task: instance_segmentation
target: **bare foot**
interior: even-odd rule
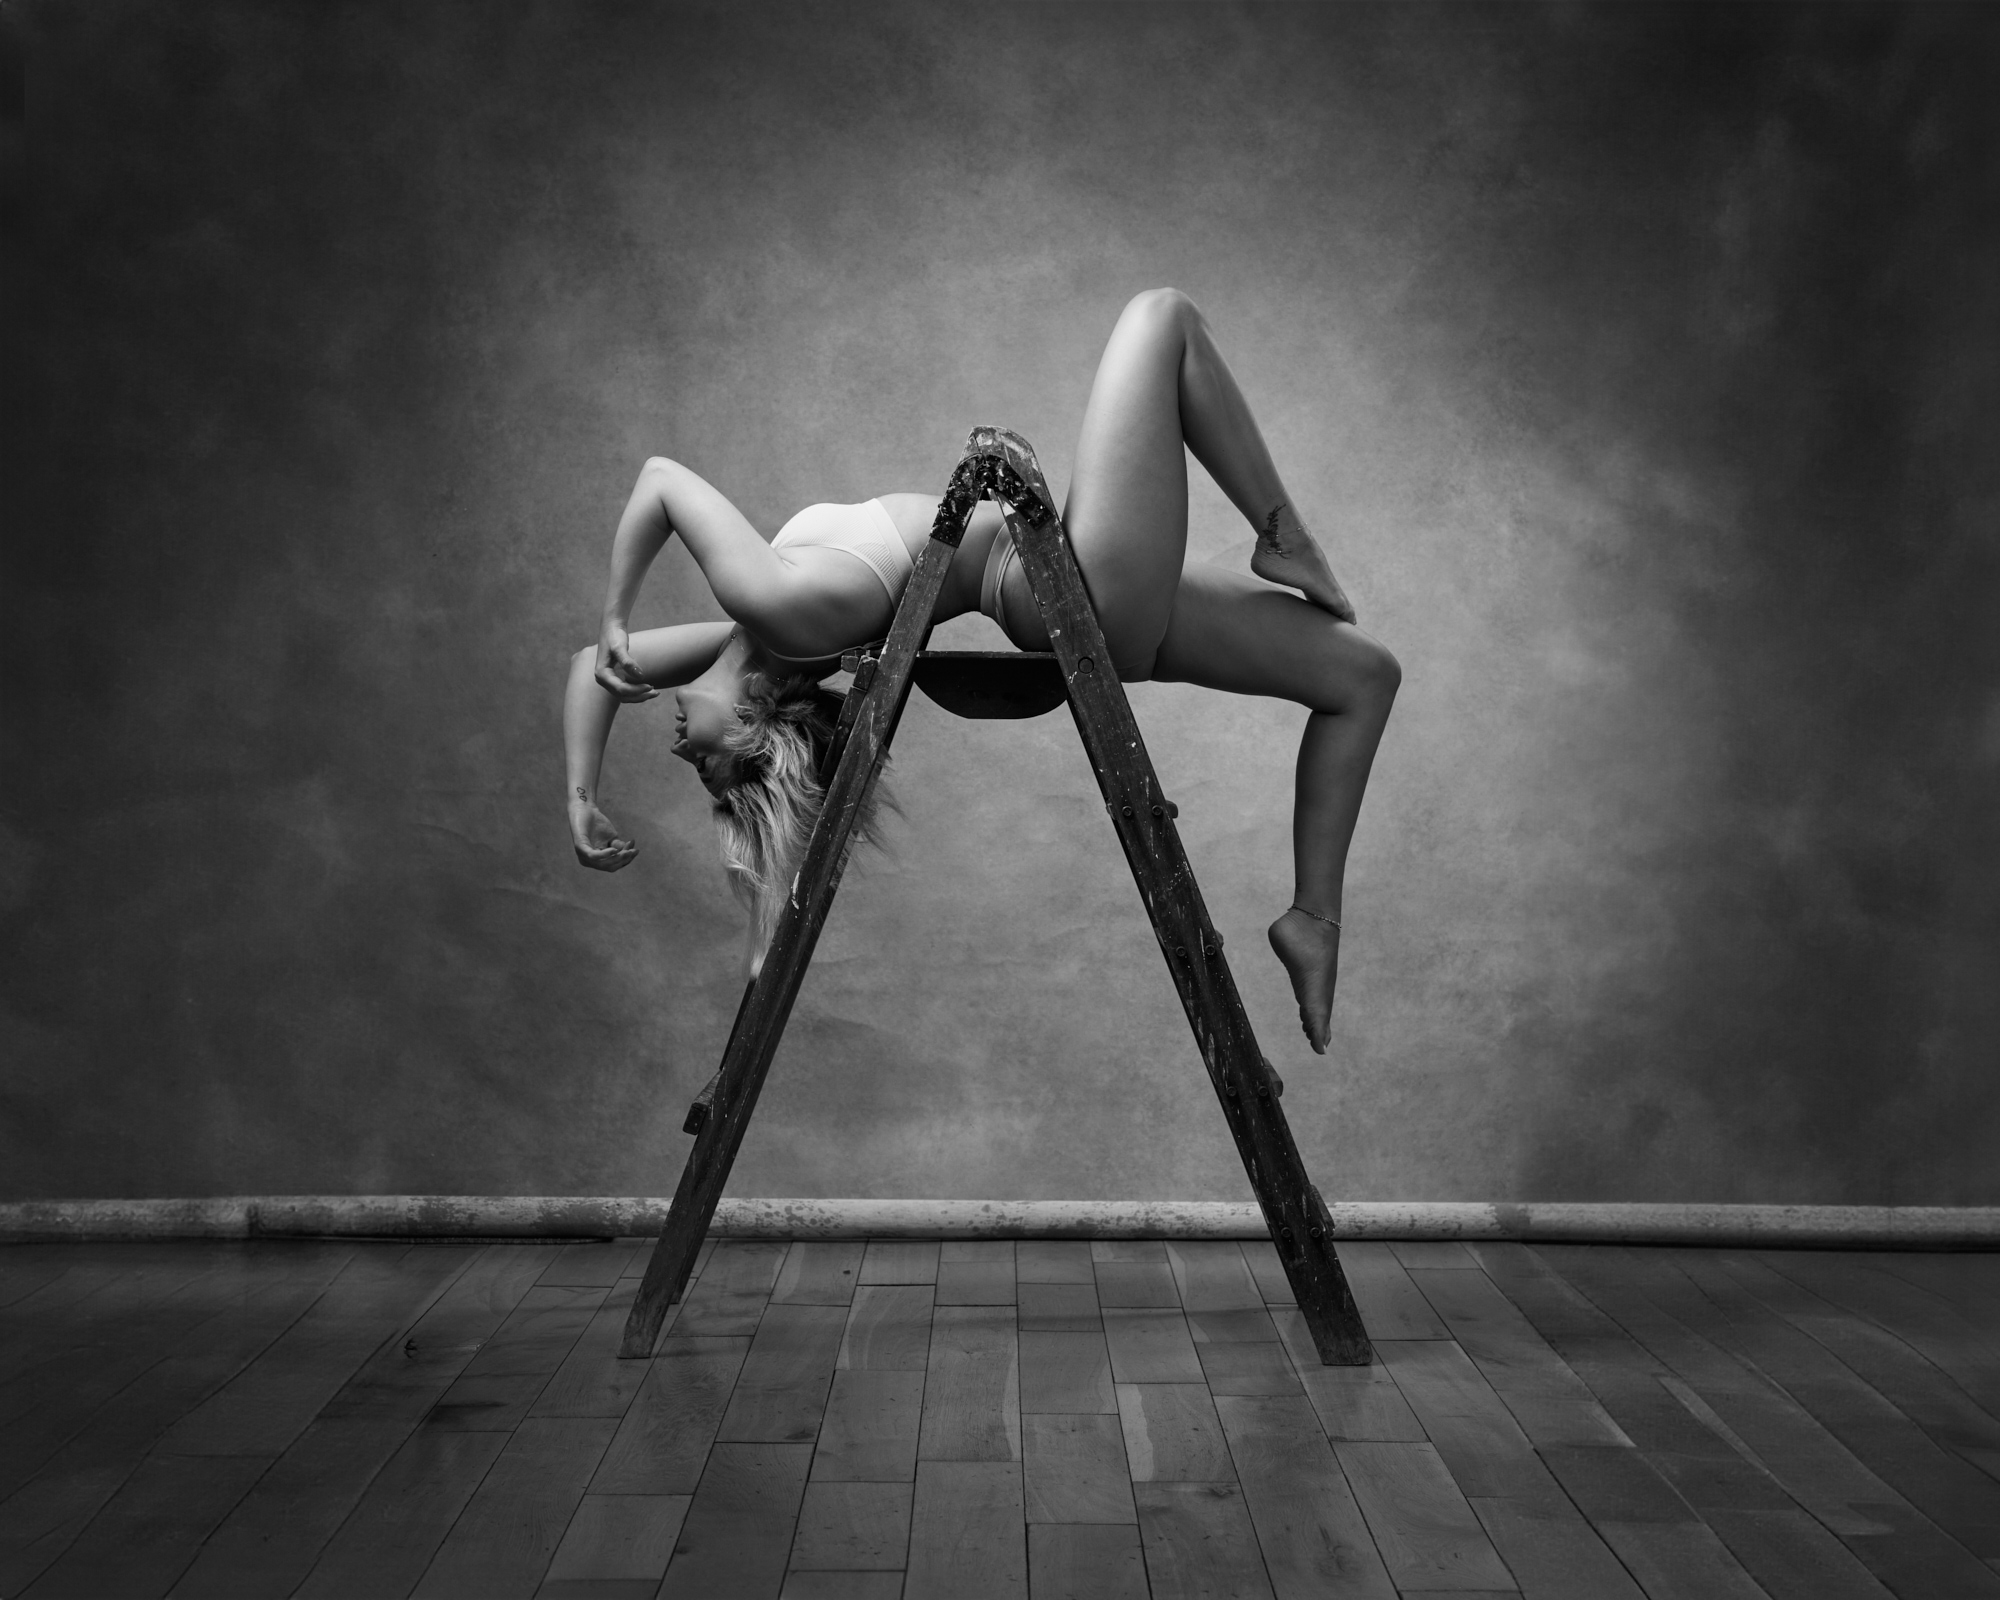
[[[1259,533],[1251,561],[1251,571],[1262,580],[1300,590],[1309,601],[1344,621],[1355,622],[1356,613],[1315,539],[1285,504],[1273,509]]]
[[[1267,934],[1273,950],[1288,973],[1298,1005],[1302,1029],[1315,1053],[1325,1054],[1330,1034],[1330,1013],[1337,981],[1340,928],[1315,918],[1294,907],[1271,924]]]

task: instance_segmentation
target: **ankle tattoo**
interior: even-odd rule
[[[1288,508],[1286,503],[1281,502],[1270,511],[1257,537],[1259,545],[1271,555],[1282,556],[1286,554],[1279,531],[1281,514]]]

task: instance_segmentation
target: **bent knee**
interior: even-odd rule
[[[1399,660],[1384,646],[1371,638],[1366,640],[1367,648],[1363,654],[1361,672],[1363,680],[1370,690],[1385,701],[1393,699],[1402,682],[1402,670]]]
[[[1386,717],[1401,683],[1401,667],[1396,657],[1372,638],[1342,627],[1337,644],[1330,643],[1314,676],[1313,693],[1301,697],[1312,710],[1338,715],[1363,714]]]
[[[1387,717],[1401,683],[1402,671],[1399,660],[1386,648],[1364,634],[1351,639],[1343,675],[1349,710],[1368,712],[1381,717]]]
[[[1143,317],[1170,322],[1183,322],[1199,316],[1199,311],[1192,299],[1182,291],[1171,287],[1160,287],[1142,291],[1129,301],[1123,313],[1124,317]]]

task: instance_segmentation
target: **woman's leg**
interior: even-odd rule
[[[1316,1053],[1325,1051],[1337,974],[1345,863],[1369,772],[1400,681],[1400,667],[1388,651],[1356,627],[1325,610],[1236,573],[1209,566],[1189,568],[1180,579],[1169,623],[1157,653],[1154,677],[1246,694],[1288,698],[1310,709],[1296,769],[1293,833],[1295,868],[1294,902],[1269,928],[1270,942],[1291,979],[1303,1030]]]
[[[1353,614],[1312,538],[1299,520],[1246,402],[1197,307],[1176,289],[1143,292],[1125,307],[1101,358],[1083,421],[1064,519],[1120,675],[1130,680],[1147,676],[1172,612],[1185,553],[1187,502],[1184,448],[1191,450],[1259,535],[1252,568],[1262,578],[1303,590],[1316,605],[1351,621]],[[1033,610],[1015,603],[1013,615]]]

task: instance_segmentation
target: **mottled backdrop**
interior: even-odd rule
[[[276,4],[9,6],[27,104],[9,99],[4,788],[0,1187],[6,1197],[328,1191],[665,1193],[681,1167],[683,1105],[713,1069],[736,1001],[739,916],[657,705],[620,723],[605,789],[642,853],[615,878],[580,871],[565,840],[557,720],[565,657],[592,636],[613,519],[648,453],[688,461],[770,532],[804,502],[941,486],[971,423],[1022,429],[1062,485],[1097,350],[1131,292],[1172,283],[1204,305],[1361,614],[1407,669],[1356,842],[1332,1054],[1307,1053],[1261,929],[1286,902],[1293,708],[1148,685],[1133,698],[1312,1167],[1331,1198],[2000,1202],[2000,414],[1995,12],[1930,8]],[[969,725],[916,702],[898,744],[892,849],[850,875],[735,1175],[740,1195],[1236,1198],[1248,1194],[1067,720]],[[678,549],[661,562],[640,621],[718,614]],[[1244,559],[1247,532],[1198,476],[1190,559]]]

